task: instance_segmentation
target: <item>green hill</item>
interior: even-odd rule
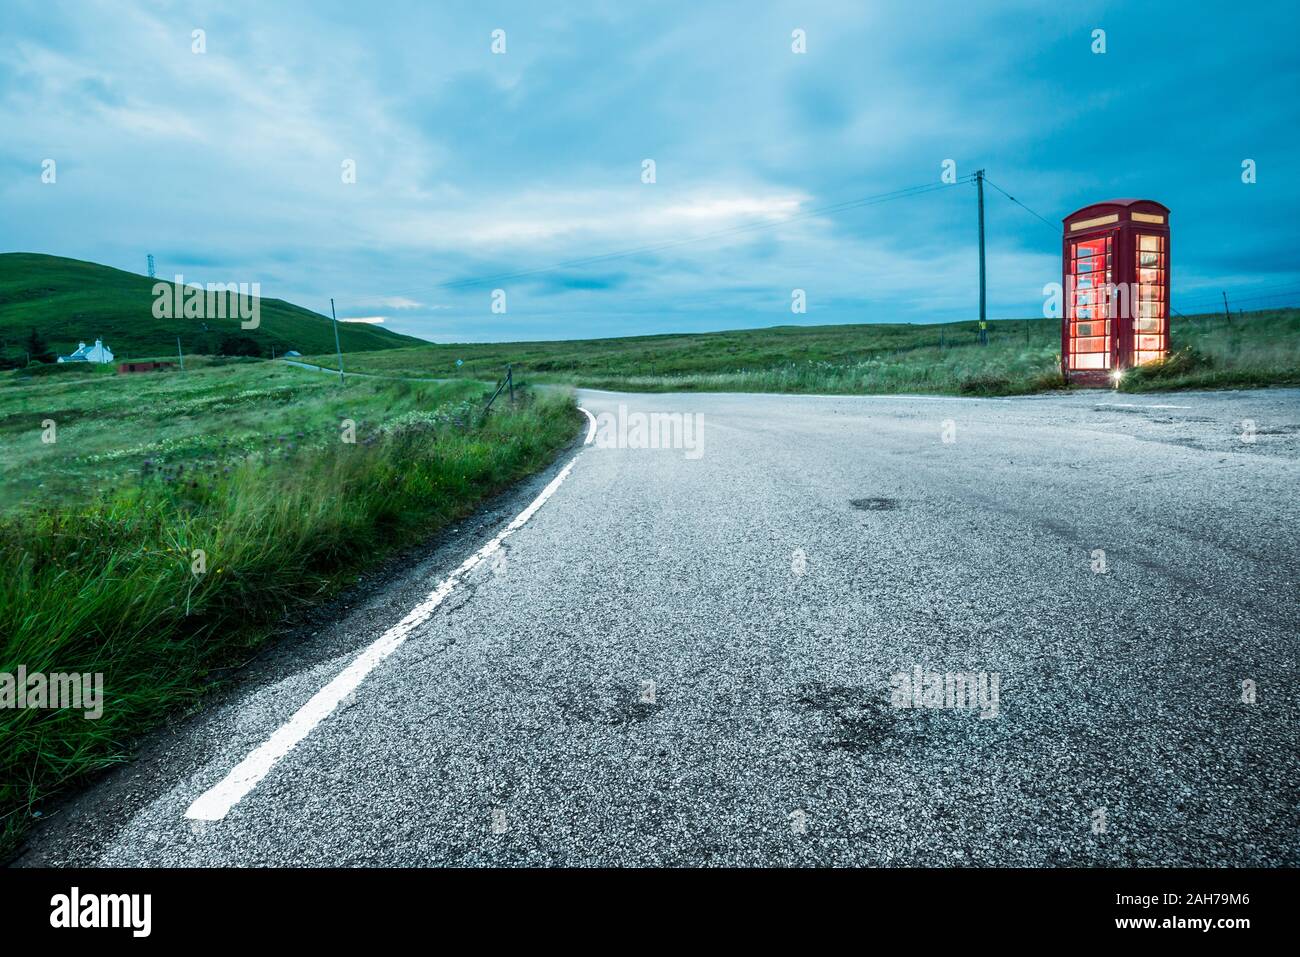
[[[42,254],[0,253],[0,356],[22,356],[31,330],[35,328],[55,353],[64,354],[100,336],[118,360],[175,354],[178,334],[187,353],[217,354],[225,337],[245,337],[256,342],[265,356],[293,349],[305,354],[334,352],[334,334],[330,318],[278,299],[261,299],[259,328],[243,330],[238,319],[155,318],[153,288],[157,280],[90,262]],[[378,326],[340,323],[339,332],[344,352],[359,352],[423,344],[423,340],[391,332]]]

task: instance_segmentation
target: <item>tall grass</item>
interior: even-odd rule
[[[482,418],[477,398],[405,409],[358,433],[355,445],[338,441],[242,455],[225,469],[150,468],[128,483],[78,501],[61,500],[0,517],[0,671],[104,673],[104,716],[90,721],[79,711],[0,709],[0,854],[11,847],[42,803],[87,775],[126,759],[132,737],[198,700],[213,669],[238,662],[294,610],[330,595],[375,558],[424,538],[508,483],[545,465],[576,432],[575,411],[570,396],[525,396],[517,408],[499,402],[490,417]],[[401,407],[402,396],[429,394],[399,383],[366,386]],[[195,550],[205,553],[205,571],[194,574]]]
[[[1240,314],[1229,318],[1222,314],[1175,317],[1171,325],[1173,350],[1167,361],[1135,369],[1125,376],[1121,388],[1125,391],[1139,392],[1176,389],[1247,388],[1277,385],[1300,385],[1300,310],[1283,309]]]
[[[984,395],[1019,394],[1064,386],[1052,348],[1042,347],[1002,348],[990,356],[968,347],[924,347],[893,354],[888,353],[852,362],[808,361],[772,367],[677,375],[583,376],[582,384],[595,388],[654,392],[707,391],[840,394],[949,393]]]

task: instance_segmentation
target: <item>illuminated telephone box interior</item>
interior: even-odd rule
[[[1062,326],[1062,370],[1068,382],[1082,384],[1107,384],[1122,370],[1166,357],[1169,351],[1169,208],[1150,200],[1120,199],[1089,205],[1064,218],[1063,285],[1065,304]]]

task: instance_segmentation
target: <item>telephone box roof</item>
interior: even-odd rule
[[[1086,213],[1105,209],[1128,208],[1139,205],[1156,208],[1162,211],[1167,215],[1170,211],[1168,207],[1156,201],[1140,198],[1116,198],[1090,204],[1075,211],[1064,217],[1063,222],[1067,222]]]

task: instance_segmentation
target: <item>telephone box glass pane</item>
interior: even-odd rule
[[[1138,365],[1160,359],[1167,353],[1167,251],[1165,237],[1156,235],[1138,235],[1136,247],[1137,292],[1133,319],[1134,347],[1133,362]]]
[[[1095,354],[1072,354],[1071,359],[1071,368],[1079,370],[1103,370],[1108,368],[1109,353],[1097,353]]]

